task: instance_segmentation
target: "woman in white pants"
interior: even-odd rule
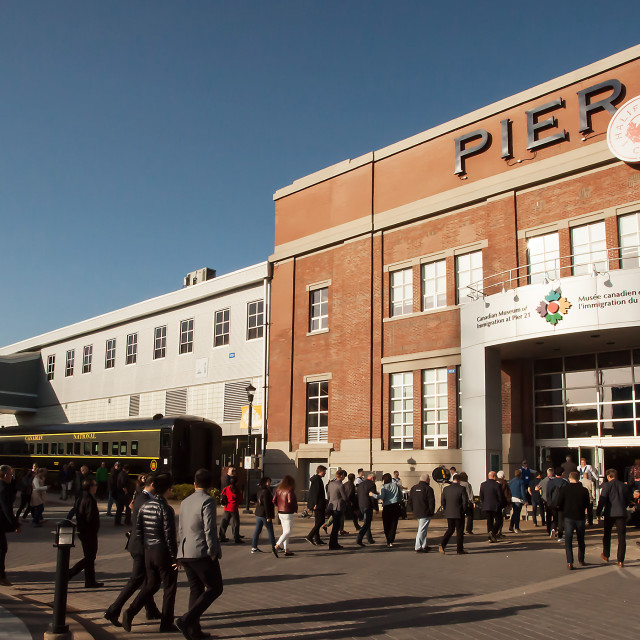
[[[289,551],[289,540],[292,530],[294,517],[298,510],[298,506],[295,491],[295,479],[290,475],[286,475],[281,482],[275,492],[273,501],[277,508],[279,517],[283,530],[283,532],[275,546],[277,550],[284,549],[284,556],[294,556],[293,552]]]

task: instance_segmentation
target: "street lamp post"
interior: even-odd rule
[[[45,638],[54,638],[58,640],[72,637],[65,619],[66,613],[70,551],[75,545],[75,526],[70,520],[63,520],[57,523],[56,532],[56,538],[54,546],[58,548],[53,611],[53,620],[45,634]]]
[[[251,462],[252,421],[252,417],[253,401],[256,389],[251,383],[246,387],[246,391],[249,403],[248,412],[247,446],[247,456],[245,456],[245,463],[248,458]],[[247,465],[245,464],[246,478],[246,504],[244,513],[251,513],[250,508],[250,487],[251,485],[250,480],[252,464]]]

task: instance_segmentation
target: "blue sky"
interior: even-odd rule
[[[311,172],[384,146],[639,43],[637,23],[601,2],[557,2],[547,9],[512,1],[438,3],[426,1],[336,0],[313,1],[113,0],[106,2],[32,0],[0,4],[0,345],[4,345],[179,288],[186,273],[206,265],[224,273],[267,259],[273,249],[274,191]]]

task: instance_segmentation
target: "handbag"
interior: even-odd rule
[[[225,488],[220,495],[220,502],[221,506],[227,506],[228,504],[227,488],[225,486]]]

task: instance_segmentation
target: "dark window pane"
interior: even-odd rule
[[[161,436],[161,442],[160,446],[163,448],[170,448],[171,446],[171,433],[169,432],[163,432]]]
[[[131,455],[138,455],[138,441],[132,441],[131,444]]]
[[[83,455],[87,456],[90,455],[91,447],[91,443],[87,441],[83,443]]]
[[[323,396],[320,400],[320,410],[325,412],[328,411],[328,401],[329,401],[327,396]]]
[[[540,439],[549,439],[564,438],[564,424],[546,424],[536,425],[536,437]]]
[[[536,376],[534,380],[535,380],[535,389],[552,389],[556,388],[558,389],[562,388],[562,373],[557,373],[555,374]]]
[[[325,381],[320,383],[320,395],[328,395],[328,381]]]
[[[634,349],[633,352],[633,360],[634,364],[640,364],[640,349]]]
[[[534,372],[537,374],[547,373],[562,372],[562,358],[549,358],[551,359],[537,360],[534,365]]]
[[[535,413],[535,417],[536,423],[543,422],[558,422],[564,420],[564,408],[562,407],[546,408],[536,408]]]
[[[68,442],[66,445],[66,451],[67,455],[72,455],[73,449],[73,444],[72,442]]]
[[[595,360],[595,354],[586,354],[588,355],[572,356],[565,357],[565,371],[577,371],[591,369],[595,369],[596,365]]]
[[[601,402],[628,401],[632,400],[632,392],[633,388],[630,384],[629,386],[613,387],[603,387],[601,390]]]
[[[118,442],[112,442],[112,451],[111,455],[114,456],[118,456],[119,449]]]
[[[53,455],[57,455],[57,443],[52,443],[51,446],[51,454]]]
[[[99,443],[97,442],[93,442],[92,445],[92,455],[99,455]]]
[[[35,447],[33,443],[32,443],[30,444],[29,445],[29,453],[32,454],[34,453]]]
[[[43,443],[43,453],[44,455],[48,455],[49,451],[49,443]]]
[[[626,403],[622,404],[607,404],[601,405],[601,420],[620,419],[633,419],[633,403]]]
[[[319,402],[320,401],[316,398],[310,398],[308,402],[308,411],[311,412],[318,412]]]
[[[567,423],[567,438],[578,437],[588,437],[597,436],[598,434],[597,422],[587,422],[583,423]]]
[[[321,426],[325,427],[328,426],[328,414],[319,414],[320,427]]]
[[[594,405],[590,406],[567,406],[566,411],[566,417],[567,421],[586,420],[597,420],[598,417],[597,412],[597,407]]]
[[[42,453],[42,443],[37,443],[36,448],[36,454],[41,455]]]
[[[556,390],[554,391],[542,391],[536,392],[535,397],[535,404],[538,406],[563,405],[563,395],[562,390]]]
[[[627,350],[614,352],[604,353],[598,354],[598,365],[600,368],[619,367],[628,367],[631,363],[631,353]]]
[[[107,455],[109,454],[109,443],[107,442],[102,442],[102,455],[106,456]]]
[[[128,449],[126,441],[122,441],[120,444],[120,455],[127,455],[127,449]]]
[[[616,436],[630,436],[634,435],[634,423],[631,419],[630,421],[606,421],[602,423],[602,435],[605,436],[609,435]]]
[[[80,442],[74,442],[73,445],[73,451],[74,455],[80,455]]]

